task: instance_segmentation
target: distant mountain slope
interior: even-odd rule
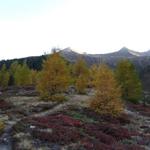
[[[60,54],[69,61],[71,62],[75,62],[81,54],[78,53],[74,51],[70,48],[68,48],[70,47],[66,48],[60,51]]]
[[[80,57],[84,58],[88,65],[96,64],[105,63],[111,67],[114,68],[120,60],[124,59],[128,59],[132,62],[133,62],[137,70],[140,74],[140,76],[142,80],[144,83],[144,87],[145,87],[150,90],[150,85],[149,87],[150,79],[150,50],[145,52],[137,52],[129,49],[125,47],[124,47],[119,50],[115,52],[111,53],[103,54],[81,54],[76,52],[70,48],[66,48],[62,50],[59,51],[60,55],[64,57],[65,59],[71,63],[74,63]],[[22,64],[25,60],[30,68],[40,70],[42,67],[42,62],[47,56],[42,55],[44,56],[39,56],[23,58],[19,59],[7,60],[0,61],[0,69],[2,65],[2,64],[6,64],[7,68],[9,68],[12,62],[17,61]]]
[[[150,66],[150,51],[144,52],[142,53],[131,50],[125,47],[124,47],[118,51],[112,53],[102,54],[81,54],[74,51],[70,48],[66,48],[64,49],[59,51],[62,56],[67,60],[72,63],[76,62],[76,60],[80,57],[84,58],[88,65],[103,63],[105,63],[111,66],[111,67],[115,67],[118,61],[122,60],[123,59],[128,59],[132,61],[134,63],[138,70],[140,70],[144,68],[146,68],[146,66]],[[38,56],[23,58],[19,59],[5,60],[0,61],[0,69],[2,65],[2,64],[6,64],[8,68],[12,62],[17,61],[20,63],[23,63],[23,61],[26,61],[30,68],[36,69],[40,70],[41,68],[42,61],[47,57],[43,55],[42,56]]]
[[[60,50],[60,54],[67,60],[72,63],[76,62],[76,60],[80,57],[84,58],[88,65],[96,64],[105,63],[112,67],[115,67],[118,62],[119,61],[123,59],[128,59],[132,61],[135,65],[138,71],[139,70],[146,68],[148,66],[150,66],[150,51],[144,52],[142,53],[131,50],[125,47],[124,47],[118,51],[112,53],[104,54],[80,54],[74,51],[70,48],[66,48],[62,50]],[[23,63],[23,61],[26,61],[30,68],[41,70],[41,65],[43,60],[46,56],[42,55],[44,56],[39,56],[23,58],[19,59],[7,60],[0,61],[0,69],[2,65],[2,64],[6,64],[8,68],[13,61],[18,61],[19,63]]]
[[[95,54],[90,56],[99,57],[123,57],[121,58],[132,57],[141,56],[141,53],[139,52],[134,51],[129,49],[125,47],[122,48],[118,51],[112,53],[102,54]]]
[[[110,66],[110,67],[115,68],[118,62],[123,59],[129,59],[135,66],[140,75],[140,77],[142,80],[143,84],[143,88],[148,91],[150,91],[150,55],[150,51],[144,52],[137,52],[129,49],[125,47],[124,47],[118,51],[112,53],[104,54],[80,54],[76,52],[75,52],[69,48],[69,49],[67,48],[60,51],[60,53],[64,58],[73,63],[78,59],[76,58],[82,57],[84,58],[88,65],[96,64],[105,63]]]
[[[110,55],[111,55],[115,57],[125,57],[123,58],[130,57],[128,58],[132,57],[136,57],[141,56],[141,53],[139,52],[134,51],[129,49],[125,47],[121,48],[119,51],[109,54]]]
[[[150,50],[146,51],[141,54],[144,56],[150,56]]]
[[[138,70],[139,67],[140,69],[150,65],[150,56],[146,53],[149,53],[149,50],[148,52],[144,52],[142,53],[131,50],[125,47],[124,47],[118,51],[112,53],[104,54],[80,54],[76,52],[75,52],[69,48],[64,49],[60,51],[60,54],[66,59],[71,62],[75,62],[79,57],[83,57],[86,61],[88,65],[103,63],[105,63],[111,66],[111,67],[115,67],[118,62],[119,61],[123,59],[127,59],[131,60],[136,66]]]

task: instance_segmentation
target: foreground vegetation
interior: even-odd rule
[[[0,149],[2,144],[6,146],[11,145],[13,149],[21,150],[22,149],[64,149],[68,150],[72,149],[87,150],[97,150],[101,149],[108,150],[118,149],[125,150],[139,150],[146,149],[150,146],[149,131],[150,107],[141,105],[142,99],[142,85],[135,69],[131,62],[124,60],[120,62],[115,70],[110,69],[106,64],[95,65],[90,67],[87,66],[83,58],[79,58],[75,64],[70,64],[61,57],[58,52],[55,52],[44,60],[42,71],[30,70],[25,61],[22,65],[15,61],[8,70],[4,64],[0,72],[1,97],[3,97],[0,101],[0,110],[1,114],[0,119],[0,132],[2,139],[8,139],[8,143],[0,139]]]
[[[135,69],[131,62],[124,60],[119,63],[115,71],[113,71],[105,65],[92,66],[89,70],[83,58],[79,58],[78,61],[73,65],[72,65],[65,61],[59,54],[59,52],[55,52],[48,57],[43,63],[43,67],[42,71],[30,70],[25,61],[22,65],[16,62],[12,63],[9,70],[7,70],[4,64],[0,72],[0,84],[2,88],[6,88],[9,85],[23,86],[32,85],[36,86],[38,92],[39,92],[41,99],[46,100],[57,101],[61,101],[66,100],[64,93],[70,86],[75,86],[76,91],[81,94],[85,94],[86,93],[85,89],[88,87],[94,88],[96,91],[95,97],[93,98],[93,102],[90,104],[91,108],[98,112],[107,114],[116,115],[120,113],[123,108],[123,100],[127,100],[136,103],[141,100],[142,92],[142,86]]]
[[[91,102],[91,99],[93,94],[92,90],[87,96],[83,95],[72,94],[68,95],[68,101],[63,103],[63,104],[55,102],[47,101],[39,101],[38,95],[36,94],[34,89],[28,88],[18,88],[16,92],[12,89],[7,90],[3,93],[6,97],[6,93],[10,93],[10,96],[0,100],[0,108],[1,114],[0,118],[3,123],[1,133],[1,137],[8,140],[12,139],[12,148],[15,150],[19,150],[26,149],[30,150],[41,149],[63,149],[68,150],[72,149],[87,150],[99,150],[99,148],[106,150],[120,149],[125,150],[140,150],[148,148],[150,144],[149,135],[149,125],[148,120],[150,116],[150,107],[144,107],[140,104],[134,104],[130,103],[125,106],[127,106],[127,110],[123,112],[118,116],[102,115],[92,110],[88,107],[87,102]],[[7,142],[0,140],[0,149],[3,144],[7,145]],[[141,114],[137,114],[138,111]],[[12,127],[10,131],[10,126]]]

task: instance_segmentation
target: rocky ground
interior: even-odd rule
[[[1,93],[0,104],[0,125],[0,150],[150,150],[150,106],[145,107],[140,105],[127,104],[126,108],[124,112],[120,117],[116,118],[108,116],[101,116],[94,112],[88,108],[89,98],[93,95],[89,90],[88,95],[67,94],[68,101],[67,101],[62,104],[54,102],[44,102],[40,101],[38,97],[36,92],[31,88],[22,88],[20,89],[10,89]]]

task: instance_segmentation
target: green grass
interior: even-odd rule
[[[90,123],[95,123],[98,122],[93,119],[88,117],[87,116],[74,111],[69,111],[68,114],[69,115],[75,119],[77,119],[83,122]]]

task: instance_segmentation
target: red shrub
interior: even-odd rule
[[[3,110],[10,109],[11,107],[9,103],[3,100],[0,100],[0,109]]]
[[[78,127],[82,126],[82,123],[78,120],[72,118],[68,116],[62,114],[59,114],[55,115],[51,115],[43,117],[33,118],[33,120],[43,123],[47,124],[54,123],[52,124],[57,123],[60,125],[60,124],[66,126],[71,126]]]
[[[85,124],[85,129],[88,130],[89,130],[90,128],[91,132],[95,132],[95,133],[99,131],[100,131],[110,136],[109,137],[109,138],[112,137],[116,139],[117,140],[121,140],[126,138],[130,138],[131,137],[131,133],[126,129],[119,126],[120,125],[108,124],[87,124],[86,126]]]
[[[137,145],[127,145],[126,147],[125,145],[125,150],[145,150],[145,148],[143,148]]]
[[[116,143],[110,146],[111,148],[109,149],[114,150],[144,150],[144,149],[137,145],[125,145]]]
[[[47,141],[51,143],[56,143],[64,145],[72,143],[76,143],[81,142],[81,148],[82,146],[87,150],[93,150],[91,149],[98,150],[101,148],[101,150],[128,150],[126,149],[125,149],[125,145],[118,145],[116,144],[118,140],[121,140],[126,138],[130,138],[131,134],[127,129],[121,127],[120,122],[119,124],[103,123],[83,123],[80,121],[63,114],[57,114],[53,115],[50,115],[42,117],[37,117],[31,118],[26,120],[27,124],[33,125],[36,127],[33,129],[31,129],[32,133],[33,136],[43,141]],[[52,129],[47,131],[46,129]],[[80,143],[79,145],[76,146],[80,146]]]
[[[103,124],[105,125],[101,125],[99,126],[100,130],[101,130],[105,133],[112,136],[113,137],[117,140],[122,140],[123,139],[130,138],[131,137],[131,133],[125,128],[123,128],[117,125],[109,124]]]
[[[85,138],[81,140],[81,143],[86,150],[111,150],[109,146],[100,142],[99,141],[94,139],[94,140],[89,138]]]
[[[51,133],[47,132],[43,132],[36,130],[33,131],[33,136],[40,139],[40,140],[44,141],[48,141],[53,143],[66,144],[77,141],[81,138],[81,134],[76,130],[74,129],[61,126],[58,127],[57,125],[55,128],[52,128],[52,132]]]
[[[32,118],[28,120],[29,123],[36,126],[36,127],[33,131],[33,136],[40,139],[41,140],[45,140],[51,142],[63,144],[67,144],[73,142],[78,141],[82,136],[76,128],[76,127],[80,127],[82,124],[81,122],[70,117],[65,115],[60,114],[57,114],[53,115],[49,115],[44,117],[40,117]],[[43,132],[39,129],[50,129],[53,131],[51,132],[46,132],[46,130]]]
[[[144,150],[144,149],[137,145],[126,145],[115,143],[111,145],[107,145],[102,143],[99,141],[95,139],[87,138],[85,138],[81,140],[81,144],[83,145],[86,150]]]
[[[91,136],[93,136],[101,142],[105,144],[110,145],[114,143],[115,141],[115,139],[111,136],[104,133],[100,131],[93,131],[90,130],[86,132]]]
[[[133,111],[137,111],[141,114],[146,116],[150,116],[150,106],[145,106],[141,104],[133,104],[129,103],[128,105],[129,109],[131,109]]]
[[[81,113],[82,114],[83,114],[97,121],[102,122],[108,122],[114,124],[124,124],[122,125],[130,123],[130,116],[124,113],[123,113],[119,116],[118,117],[114,117],[109,115],[101,115],[97,113],[96,112],[91,110],[87,108],[86,108],[82,110],[74,110],[76,111],[80,111]]]
[[[129,124],[131,121],[130,116],[128,114],[122,113],[117,119],[122,125]]]

